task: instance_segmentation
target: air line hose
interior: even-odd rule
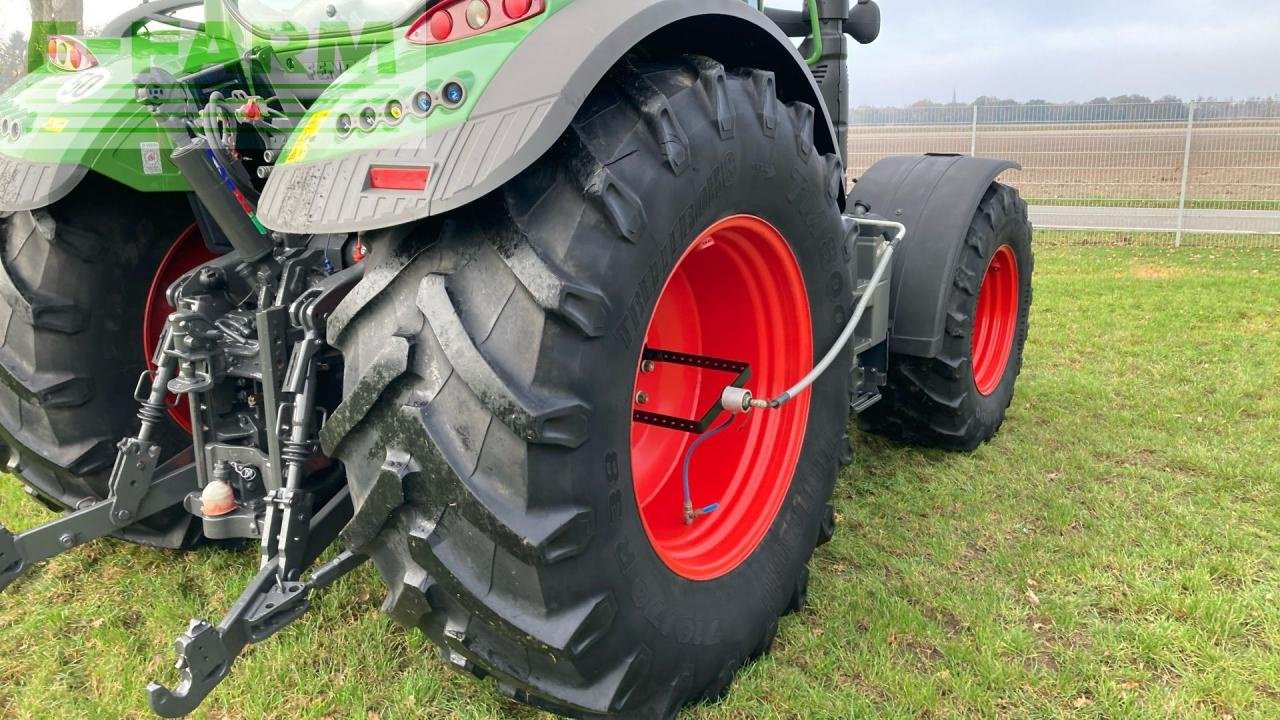
[[[811,371],[788,390],[769,401],[755,399],[748,390],[730,387],[724,389],[721,400],[722,407],[731,413],[748,412],[753,409],[778,409],[790,402],[794,397],[810,388],[832,366],[839,355],[852,339],[858,326],[872,299],[874,288],[880,284],[890,267],[896,248],[906,237],[907,230],[903,223],[859,217],[854,219],[857,227],[877,227],[896,231],[895,235],[886,248],[852,316],[834,345]]]

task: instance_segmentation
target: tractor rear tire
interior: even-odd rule
[[[745,296],[732,321],[704,327],[664,349],[714,355],[713,338],[753,339],[757,330],[778,340],[808,337],[807,347],[789,346],[785,371],[761,362],[749,387],[761,394],[781,391],[834,343],[852,309],[853,290],[838,203],[844,173],[838,158],[814,147],[814,108],[779,100],[772,72],[731,72],[703,57],[680,62],[616,68],[589,99],[556,148],[522,175],[481,202],[408,230],[368,234],[365,278],[328,321],[328,340],[345,354],[345,400],[321,431],[324,451],[344,462],[356,510],[343,536],[349,547],[370,555],[389,588],[383,607],[395,620],[427,633],[453,668],[496,680],[500,690],[516,700],[571,717],[671,717],[685,704],[722,697],[739,668],[770,649],[781,617],[805,605],[810,555],[829,529],[829,501],[846,449],[851,352],[804,397],[776,414],[756,412],[699,451],[693,482],[700,502],[722,502],[688,531],[743,530],[710,556],[683,555],[648,533],[682,515],[679,494],[642,508],[636,487],[635,433],[636,374],[655,372],[641,357],[667,279],[692,255],[744,247],[754,228],[775,227],[799,270],[806,313],[796,328],[779,309],[750,294],[784,268],[736,256],[753,270],[752,281],[726,284],[694,304],[707,317]],[[777,442],[726,462],[742,478],[794,448],[794,462],[761,484],[777,497],[756,526],[734,523],[766,496],[710,490],[715,453],[755,435]],[[789,410],[801,419],[799,436],[752,434]],[[740,271],[728,263],[699,269],[708,284]],[[720,397],[713,384],[701,397],[676,395],[704,411]],[[658,428],[665,440],[682,450],[695,436]],[[708,288],[676,283],[695,296]]]
[[[1021,370],[1031,308],[1034,261],[1031,226],[1025,201],[1010,187],[994,182],[984,195],[970,226],[951,282],[943,289],[947,314],[942,350],[934,359],[894,354],[889,355],[888,384],[883,389],[882,400],[859,417],[860,428],[900,442],[961,452],[971,451],[993,438],[1003,424]],[[900,302],[934,303],[935,298],[903,298]]]
[[[119,439],[136,432],[138,404],[132,395],[145,366],[142,319],[154,274],[176,237],[193,222],[191,212],[181,195],[150,196],[135,194],[92,172],[68,197],[44,209],[0,214],[0,448],[6,470],[23,480],[30,494],[54,511],[76,509],[109,496],[107,484]],[[143,545],[172,548],[185,547],[197,542],[200,527],[179,507],[125,529],[117,536]],[[190,444],[190,439],[171,426],[158,437],[168,457]]]

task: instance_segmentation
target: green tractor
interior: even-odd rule
[[[220,542],[260,543],[260,571],[219,624],[194,620],[177,640],[179,684],[148,687],[150,708],[166,718],[192,713],[245,650],[305,615],[316,593],[369,559],[388,586],[383,610],[437,642],[447,665],[495,682],[511,698],[571,717],[672,717],[684,704],[722,696],[740,667],[770,650],[781,617],[805,605],[810,555],[835,532],[832,489],[850,454],[849,421],[903,442],[967,452],[1000,429],[1020,370],[1031,301],[1031,230],[1023,200],[996,179],[1013,163],[949,155],[885,158],[851,185],[845,175],[849,44],[877,38],[881,12],[867,0],[810,0],[801,12],[730,0],[158,0],[127,14],[95,38],[51,37],[46,64],[0,98],[0,438],[9,471],[60,518],[15,536],[0,526],[0,588],[22,593],[21,576],[39,562],[106,535],[166,549]]]

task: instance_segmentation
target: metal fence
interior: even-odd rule
[[[851,128],[849,168],[854,177],[884,155],[935,152],[1004,158],[1022,163],[1024,170],[1006,175],[1003,180],[1017,187],[1032,206],[1032,219],[1038,228],[1052,230],[1051,236],[1070,242],[1280,247],[1280,100],[1228,103],[1150,103],[1126,105],[951,106],[902,109],[858,109]]]

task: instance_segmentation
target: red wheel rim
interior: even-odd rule
[[[1004,244],[996,252],[987,269],[978,297],[973,330],[971,356],[975,384],[981,395],[990,396],[1000,386],[1010,359],[1020,311],[1020,290],[1019,271],[1015,254],[1010,246]]]
[[[740,415],[728,430],[706,441],[697,450],[691,462],[690,487],[694,507],[719,504],[717,511],[685,524],[682,464],[695,435],[634,421],[631,427],[631,464],[636,500],[647,536],[656,553],[674,573],[694,581],[711,580],[731,572],[751,556],[773,524],[790,487],[805,437],[811,395],[804,393],[781,410]],[[645,347],[750,363],[752,375],[747,387],[758,397],[774,397],[807,372],[813,365],[813,338],[807,290],[801,270],[788,243],[774,227],[758,217],[743,215],[728,218],[703,231],[684,253],[665,283],[645,336]],[[661,364],[637,367],[632,408],[682,418],[699,418],[716,403],[732,376],[678,365]]]
[[[143,326],[143,347],[148,368],[153,371],[157,368],[152,361],[168,317],[174,310],[165,296],[169,287],[189,271],[216,258],[215,254],[209,251],[197,226],[193,224],[181,234],[162,260],[153,278],[146,304]],[[170,417],[190,434],[192,428],[188,401],[183,397],[175,405],[171,397]]]

